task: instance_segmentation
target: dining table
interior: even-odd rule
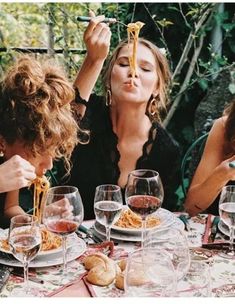
[[[124,239],[113,236],[113,240],[109,242],[94,243],[84,232],[78,232],[79,239],[78,243],[74,242],[68,250],[74,251],[74,255],[68,263],[68,270],[66,276],[66,280],[60,280],[63,275],[63,270],[60,264],[54,265],[49,263],[49,258],[45,258],[45,266],[42,262],[39,267],[29,267],[29,273],[31,292],[36,297],[126,297],[125,291],[116,288],[114,283],[104,287],[97,286],[89,283],[86,279],[87,272],[83,264],[84,257],[95,252],[103,252],[116,261],[128,257],[129,254],[140,247],[140,242],[132,239]],[[220,256],[222,246],[229,241],[229,237],[218,229],[212,243],[210,237],[215,216],[210,214],[199,214],[193,217],[189,217],[187,213],[180,213],[178,212],[173,214],[177,221],[178,225],[187,238],[191,259],[203,261],[207,263],[210,267],[211,285],[211,296],[216,297],[235,296],[235,259],[230,259]],[[9,297],[17,295],[17,290],[23,289],[23,277],[12,270],[9,278],[1,290],[0,297]],[[89,228],[94,227],[95,220],[83,221],[83,226]],[[104,239],[104,235],[95,230],[96,236]],[[5,263],[0,251],[0,265]],[[198,296],[192,289],[191,297]],[[14,270],[14,265],[10,265],[9,268]],[[75,253],[78,249],[77,258]],[[177,298],[177,290],[175,295]]]

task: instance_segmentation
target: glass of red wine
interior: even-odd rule
[[[159,173],[153,170],[147,169],[139,169],[133,171],[129,173],[125,193],[125,199],[129,209],[141,217],[142,221],[141,246],[143,249],[144,245],[146,227],[146,220],[149,215],[157,211],[161,206],[164,196],[164,192],[161,180]]]
[[[82,201],[77,187],[71,186],[57,186],[49,189],[46,196],[46,201],[44,210],[43,215],[43,222],[48,230],[56,234],[61,235],[62,239],[63,263],[63,273],[65,277],[67,270],[67,236],[75,232],[80,224],[82,223],[84,215],[84,211]]]
[[[105,226],[106,230],[106,240],[110,242],[110,232],[112,224],[118,219],[122,210],[123,204],[122,195],[120,187],[117,185],[107,184],[105,185],[101,185],[96,187],[95,195],[94,200],[94,211],[96,216],[96,220],[100,223]]]

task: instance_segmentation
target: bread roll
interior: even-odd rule
[[[83,262],[84,262],[85,268],[89,270],[89,271],[86,278],[88,282],[93,283],[91,284],[102,286],[106,286],[112,283],[114,280],[116,276],[116,266],[113,260],[109,258],[105,255],[101,253],[96,253],[86,257]]]

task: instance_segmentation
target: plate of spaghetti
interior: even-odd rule
[[[126,207],[125,205],[118,220],[112,225],[112,229],[123,233],[136,234],[140,234],[141,232],[142,222],[141,217],[137,215]],[[147,230],[156,229],[156,228],[161,229],[168,227],[174,222],[174,214],[166,209],[160,208],[158,211],[151,215],[147,218]]]
[[[62,251],[62,241],[61,237],[47,230],[42,226],[41,231],[42,242],[41,245],[38,255],[39,256],[57,253],[61,251]],[[0,251],[11,254],[10,246],[8,242],[7,235],[8,237],[8,228],[1,233],[0,238]],[[67,246],[68,248],[72,246],[72,243],[71,238],[68,237],[68,241]]]

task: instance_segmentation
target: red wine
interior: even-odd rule
[[[48,230],[54,233],[62,235],[67,235],[72,233],[75,232],[78,226],[78,222],[77,224],[76,222],[63,219],[59,219],[61,220],[53,220],[48,222],[47,225],[46,224]]]
[[[135,213],[140,215],[141,216],[146,216],[153,213],[158,209],[159,209],[161,205],[161,201],[156,197],[145,195],[135,195],[137,196],[132,196],[127,199],[127,203],[129,208]]]

